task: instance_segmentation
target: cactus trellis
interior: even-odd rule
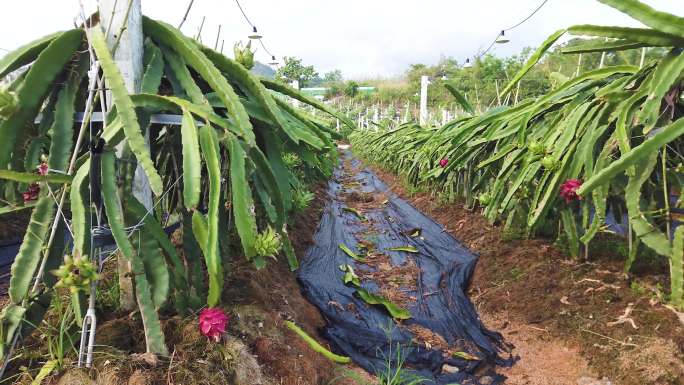
[[[353,128],[352,121],[288,86],[255,77],[241,64],[185,36],[168,24],[141,17],[143,46],[140,88],[128,88],[127,64],[118,63],[104,32],[110,23],[59,33],[37,40],[0,59],[0,78],[23,66],[27,71],[0,94],[0,178],[3,212],[33,209],[31,223],[13,267],[9,290],[11,302],[0,315],[0,356],[7,364],[14,344],[40,322],[57,282],[51,271],[61,266],[60,285],[71,289],[79,323],[84,309],[81,298],[88,287],[75,286],[68,267],[96,257],[89,227],[97,226],[88,186],[102,186],[102,194],[92,194],[93,202],[102,201],[107,215],[103,224],[110,228],[125,265],[130,266],[132,287],[142,319],[148,354],[167,355],[158,312],[163,308],[185,314],[204,305],[219,305],[222,277],[221,261],[228,258],[246,258],[260,269],[276,251],[253,247],[257,240],[278,237],[282,253],[294,270],[298,264],[286,232],[287,218],[294,212],[293,197],[307,188],[283,160],[291,152],[303,154],[300,169],[310,179],[329,177],[336,157],[334,118]],[[169,217],[180,219],[176,225],[183,227],[184,261],[175,251],[163,229]],[[240,256],[217,255],[232,231],[244,248]],[[67,230],[61,213],[71,213],[72,248],[57,242]],[[313,118],[285,102],[286,97],[327,114]],[[134,175],[145,175],[151,193],[138,194]],[[119,5],[139,7],[139,1],[117,1],[117,9],[100,13],[120,15]],[[158,95],[162,80],[173,85],[173,94]],[[48,159],[47,176],[35,173],[43,157]],[[39,150],[26,157],[25,143],[41,143]],[[202,263],[206,264],[210,283],[207,293]],[[48,183],[55,196],[63,198],[56,203],[48,192]],[[106,99],[116,113],[107,114]],[[230,164],[230,170],[219,170],[219,164]],[[68,176],[48,170],[66,169]],[[96,79],[99,65],[105,78]],[[87,92],[76,92],[85,85],[91,86]],[[199,177],[206,168],[209,179]],[[82,122],[74,127],[75,114]],[[85,113],[73,114],[85,105]],[[123,36],[118,49],[126,47]],[[32,182],[31,191],[21,194]],[[207,207],[209,216],[198,209]],[[33,123],[34,130],[22,129]],[[90,333],[83,346],[95,335]],[[102,122],[90,121],[97,116]]]

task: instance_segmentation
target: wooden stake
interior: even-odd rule
[[[203,28],[206,18],[206,16],[203,16],[202,21],[198,30],[198,32],[196,38],[197,41],[201,42],[201,36]]]
[[[191,0],[181,21],[178,27],[180,30],[186,20],[189,13],[194,2],[194,0]]]
[[[221,31],[221,27],[222,27],[219,23],[218,30],[215,42],[214,50],[217,50],[218,48],[218,44],[220,39]]]

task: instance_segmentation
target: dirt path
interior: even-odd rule
[[[298,276],[304,294],[324,315],[326,322],[324,334],[339,353],[349,356],[358,364],[368,370],[381,370],[400,344],[405,366],[430,383],[441,384],[500,384],[502,378],[492,370],[497,364],[505,365],[513,363],[506,347],[497,333],[484,327],[464,291],[475,267],[477,257],[461,245],[438,224],[387,190],[381,181],[348,153],[342,152],[342,166],[336,170],[328,188],[329,198],[312,246],[302,260]]]
[[[498,371],[508,377],[505,384],[512,385],[576,385],[583,381],[581,385],[599,384],[596,379],[596,374],[590,369],[587,361],[581,354],[578,347],[572,345],[550,336],[548,331],[527,323],[512,320],[510,316],[503,314],[494,315],[481,311],[481,316],[486,326],[499,330],[507,341],[515,346],[514,353],[521,358],[512,368],[503,368]]]

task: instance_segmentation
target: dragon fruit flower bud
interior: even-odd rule
[[[582,186],[582,181],[578,179],[567,179],[560,187],[560,195],[564,200],[565,198],[566,204],[576,200],[580,200],[582,198],[577,194],[577,190]]]
[[[22,196],[25,203],[27,203],[38,199],[40,191],[40,186],[36,183],[35,183],[28,186],[28,190],[22,193]]]
[[[42,162],[37,168],[40,175],[44,176],[48,175],[49,170],[48,165],[46,162]]]

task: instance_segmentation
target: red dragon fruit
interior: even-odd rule
[[[446,167],[448,163],[448,159],[444,158],[439,161],[440,168],[441,167],[443,168]]]

